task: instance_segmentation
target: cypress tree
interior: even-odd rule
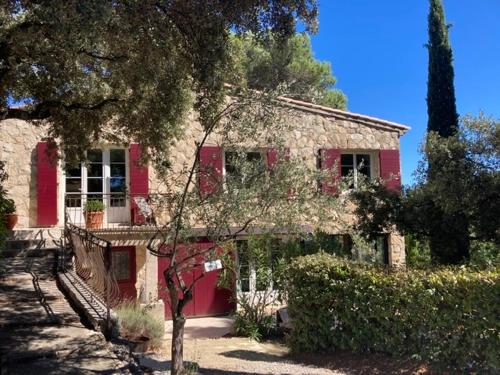
[[[456,108],[456,104],[454,82],[453,56],[448,34],[448,27],[446,23],[442,0],[430,0],[430,9],[428,19],[428,25],[429,41],[427,46],[429,54],[427,103],[428,111],[428,131],[436,131],[440,136],[447,137],[456,133],[458,126],[458,116]]]
[[[427,103],[428,109],[428,132],[434,131],[444,138],[450,137],[456,134],[458,129],[458,120],[454,84],[453,56],[449,38],[442,0],[430,0],[430,9],[428,19],[428,25],[429,41],[427,46],[429,54]],[[444,210],[439,198],[432,194],[433,188],[447,180],[442,178],[453,164],[448,155],[432,152],[428,149],[427,153],[428,165],[428,184],[432,209],[429,213],[429,218],[433,223],[429,237],[431,256],[436,263],[456,264],[468,259],[470,254],[469,224],[466,213],[459,208],[452,210]],[[451,159],[464,158],[463,154],[454,150]]]

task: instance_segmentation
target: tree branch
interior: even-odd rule
[[[10,107],[0,112],[0,117],[2,120],[7,119],[18,119],[30,121],[31,120],[42,120],[50,118],[55,111],[60,110],[73,111],[77,110],[96,111],[102,110],[105,106],[119,102],[124,100],[115,97],[104,99],[99,102],[92,104],[79,103],[65,104],[63,102],[54,100],[50,101],[44,101],[32,106],[29,105],[24,107]]]

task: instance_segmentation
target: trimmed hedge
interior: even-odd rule
[[[436,362],[459,369],[494,372],[500,371],[500,269],[477,271],[464,268],[452,268],[429,270],[397,271],[349,262],[324,253],[294,259],[288,267],[286,287],[288,295],[289,312],[294,327],[288,341],[293,352],[305,352],[344,349],[360,352],[368,351],[388,353],[394,355],[409,355],[413,358]]]

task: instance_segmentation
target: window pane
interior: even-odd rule
[[[353,154],[342,154],[341,157],[341,165],[344,166],[353,166]]]
[[[95,164],[91,163],[93,164],[89,164],[87,168],[87,173],[88,177],[102,177],[103,175],[103,168],[102,164]]]
[[[259,152],[248,152],[246,156],[246,160],[249,162],[262,162],[262,154]]]
[[[130,255],[129,251],[112,251],[112,269],[117,281],[130,280],[130,268],[129,270],[130,262]]]
[[[112,177],[110,180],[110,192],[112,193],[125,192],[126,186],[126,179],[122,177]]]
[[[81,177],[81,167],[79,164],[77,167],[71,168],[67,168],[66,171],[66,177]]]
[[[126,175],[126,168],[125,164],[111,164],[110,169],[111,177],[125,177]]]
[[[121,162],[124,163],[125,161],[125,150],[123,149],[111,149],[110,152],[110,159],[111,163],[117,162]]]
[[[250,292],[250,270],[247,251],[247,241],[237,241],[236,245],[237,249],[238,257],[238,279],[240,286],[240,290],[243,292]]]
[[[88,194],[87,197],[87,201],[93,200],[97,200],[102,202],[103,201],[103,197],[102,194]]]
[[[77,193],[81,192],[81,179],[79,178],[67,178],[66,181],[66,193]]]
[[[117,195],[113,195],[110,197],[110,201],[109,203],[110,207],[125,207],[126,205],[126,200],[125,195],[121,194],[115,194]]]
[[[77,207],[81,207],[81,196],[78,194],[74,194],[76,195],[66,195],[65,204],[66,207],[70,207],[74,208]]]
[[[103,192],[103,180],[99,178],[89,178],[87,181],[88,186],[87,188],[88,192]]]
[[[87,157],[90,162],[102,162],[102,150],[98,149],[92,149],[94,150],[89,150],[87,153]]]
[[[360,154],[356,156],[356,161],[358,172],[368,177],[372,176],[371,175],[370,166],[370,155],[362,154]]]
[[[346,167],[342,166],[341,169],[341,176],[344,177],[348,176],[353,170],[353,167]]]
[[[376,237],[374,249],[375,251],[375,262],[381,264],[387,264],[389,263],[388,254],[388,236],[386,235],[381,235]]]

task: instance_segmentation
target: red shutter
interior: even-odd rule
[[[277,163],[278,161],[278,150],[273,148],[268,148],[267,151],[267,163],[269,170],[272,170]]]
[[[399,150],[380,150],[379,154],[380,166],[380,176],[385,182],[387,189],[396,191],[400,191],[401,186],[400,165],[400,159]]]
[[[199,189],[201,194],[211,194],[217,192],[222,182],[223,160],[223,155],[222,148],[217,146],[205,146],[200,149],[199,156]]]
[[[134,143],[130,145],[129,152],[130,187],[130,195],[132,215],[132,224],[142,224],[145,222],[145,218],[140,215],[138,209],[133,197],[143,196],[141,197],[147,198],[149,193],[149,187],[148,166],[139,164],[141,156],[141,149],[139,144]]]
[[[42,226],[49,226],[56,225],[58,221],[57,177],[57,150],[52,150],[48,151],[48,142],[39,142],[37,146],[37,225]]]
[[[268,148],[266,153],[267,155],[267,162],[268,168],[270,171],[272,176],[274,166],[279,162],[280,155],[278,149],[270,148]],[[286,162],[290,160],[290,150],[289,148],[285,148],[283,158]],[[293,190],[291,187],[288,191],[288,198],[291,198],[293,195]]]
[[[336,193],[337,189],[337,184],[341,176],[341,167],[340,163],[341,153],[339,149],[325,149],[321,151],[321,167],[323,170],[327,170],[331,171],[331,176],[328,176],[326,181],[323,181],[321,185],[323,192],[327,193],[332,194]]]

